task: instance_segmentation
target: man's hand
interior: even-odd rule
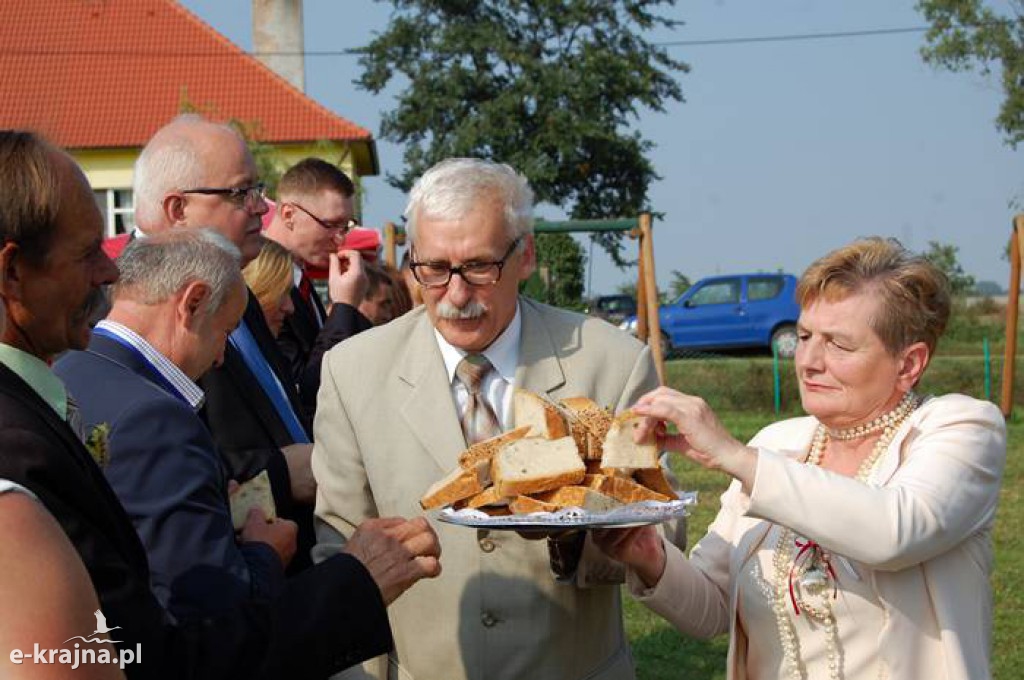
[[[330,254],[329,259],[328,293],[331,304],[342,303],[357,307],[363,302],[369,283],[363,264],[362,256],[356,250],[344,250],[337,254]]]
[[[280,449],[286,460],[290,478],[292,496],[295,501],[310,504],[315,502],[316,488],[316,482],[311,469],[311,456],[313,448],[313,444],[291,444]]]
[[[292,521],[279,518],[268,522],[265,514],[260,508],[254,507],[249,510],[245,524],[240,532],[240,537],[243,542],[259,542],[266,543],[276,552],[282,563],[283,567],[287,567],[294,556],[297,548],[297,525]]]
[[[631,528],[597,530],[593,532],[594,543],[609,557],[633,569],[648,588],[655,586],[660,580],[664,572],[667,558],[661,536],[653,525]]]
[[[408,521],[401,518],[389,518],[369,519],[363,522],[348,540],[343,552],[347,552],[361,561],[377,584],[386,605],[390,604],[421,578],[433,578],[440,574],[440,545],[436,534],[424,518],[418,517]]]

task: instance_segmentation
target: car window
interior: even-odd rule
[[[767,300],[775,298],[781,293],[783,286],[783,281],[781,277],[752,277],[748,279],[748,291],[747,300],[752,301]]]
[[[738,279],[710,283],[703,286],[693,294],[689,301],[689,306],[699,306],[713,304],[738,303],[740,298],[740,283]]]

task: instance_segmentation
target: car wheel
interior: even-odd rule
[[[669,335],[663,331],[660,334],[661,350],[663,359],[669,359],[674,351]]]
[[[772,343],[777,349],[778,355],[783,358],[793,358],[796,350],[798,339],[795,326],[791,324],[787,324],[779,327],[772,333]]]

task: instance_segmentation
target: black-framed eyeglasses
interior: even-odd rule
[[[453,275],[460,275],[468,285],[479,286],[494,285],[500,280],[503,268],[521,241],[522,236],[513,241],[503,256],[498,261],[470,262],[454,266],[447,262],[423,262],[412,260],[409,265],[414,277],[422,286],[430,288],[448,286]]]
[[[265,199],[265,183],[258,182],[247,186],[230,188],[220,188],[200,187],[181,191],[182,194],[196,194],[225,196],[228,200],[241,207],[252,208]]]
[[[336,222],[329,222],[320,218],[298,203],[288,202],[287,205],[290,205],[298,209],[315,221],[318,225],[327,230],[332,231],[339,231],[339,235],[343,236],[359,225],[359,222],[353,218],[349,218],[344,224]]]

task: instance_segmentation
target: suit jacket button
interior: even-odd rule
[[[484,612],[481,616],[481,621],[484,626],[489,628],[494,626],[498,622],[496,618],[492,614],[488,612]]]
[[[491,553],[496,549],[497,545],[492,539],[488,538],[484,538],[479,541],[479,545],[481,550],[486,553]]]

